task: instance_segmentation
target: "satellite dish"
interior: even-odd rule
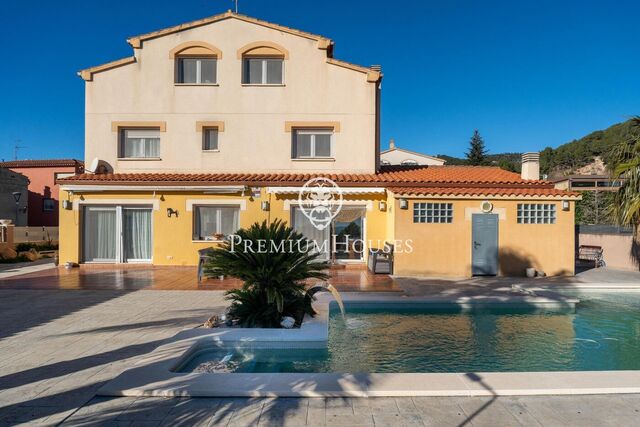
[[[98,168],[100,164],[100,162],[99,158],[95,157],[92,161],[89,168],[85,171],[92,173],[96,173]]]

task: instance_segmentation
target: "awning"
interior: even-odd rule
[[[339,187],[339,189],[327,189],[334,193],[340,192],[347,195],[370,194],[381,194],[385,193],[385,188],[377,187]],[[267,187],[267,193],[272,194],[299,194],[302,187]]]

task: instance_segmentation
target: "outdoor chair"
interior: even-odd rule
[[[393,274],[393,256],[394,246],[388,243],[385,243],[384,248],[380,249],[369,248],[368,265],[369,270],[375,274]]]
[[[211,247],[207,248],[206,248],[198,250],[199,258],[198,266],[197,279],[198,283],[202,282],[202,281],[204,274],[204,266],[208,257],[208,254],[211,249],[214,249]]]

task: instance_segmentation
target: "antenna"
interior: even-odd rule
[[[238,0],[231,0],[234,1],[235,5],[235,12],[237,15],[238,11]]]
[[[20,149],[25,148],[26,148],[25,146],[21,146],[19,145],[22,141],[19,139],[18,138],[15,142],[17,143],[14,145],[14,160],[18,161],[18,153]]]

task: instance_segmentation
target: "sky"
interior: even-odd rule
[[[556,146],[640,114],[640,32],[638,28],[640,1],[570,1],[416,0],[394,1],[362,0],[239,0],[239,13],[330,37],[335,43],[334,57],[362,65],[381,64],[384,75],[382,93],[382,147],[386,149],[389,138],[394,138],[397,146],[430,154],[464,155],[474,129],[478,129],[491,153],[533,151]],[[0,0],[0,44],[4,57],[0,71],[0,159],[14,159],[14,146],[19,144],[18,159],[84,157],[84,82],[75,74],[79,70],[133,54],[125,38],[219,13],[233,7],[233,0],[95,0]]]

